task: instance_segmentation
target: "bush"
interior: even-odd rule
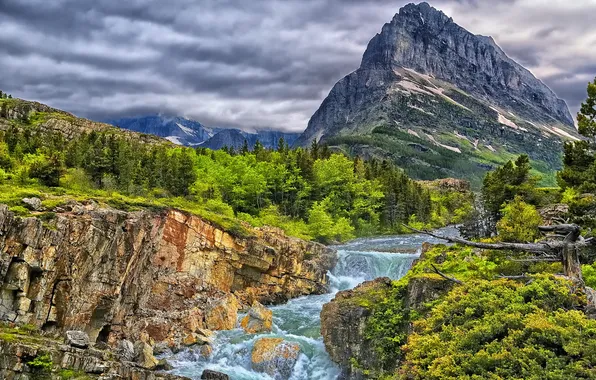
[[[522,201],[520,197],[516,196],[514,200],[506,205],[502,210],[503,217],[497,224],[497,228],[500,240],[508,242],[533,242],[540,236],[538,228],[543,222],[542,218],[534,206],[528,204]]]
[[[45,379],[49,378],[53,367],[52,359],[50,355],[45,353],[35,357],[35,358],[26,364],[32,369],[33,375],[33,379]]]
[[[585,298],[569,292],[570,281],[548,276],[538,276],[528,285],[508,280],[470,282],[451,291],[427,316],[414,322],[414,333],[410,335],[404,349],[405,359],[396,377],[402,379],[444,379],[449,378],[482,379],[486,378],[503,379],[555,379],[596,378],[596,370],[593,366],[596,355],[596,321],[590,319],[582,312],[574,309],[585,305]]]
[[[29,176],[32,178],[38,179],[44,186],[55,187],[59,186],[60,178],[65,172],[62,160],[58,155],[54,155],[48,158],[41,157],[32,163],[29,169]]]

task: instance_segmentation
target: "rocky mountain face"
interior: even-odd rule
[[[573,120],[565,103],[527,70],[507,56],[492,38],[473,34],[458,25],[449,17],[425,3],[407,5],[370,41],[359,69],[339,81],[312,117],[305,132],[297,141],[297,145],[308,146],[314,139],[325,141],[332,145],[342,145],[354,153],[393,159],[417,178],[430,179],[454,174],[462,177],[462,169],[473,174],[475,167],[485,170],[498,161],[495,155],[527,153],[550,169],[558,163],[563,140],[577,138]],[[441,162],[441,155],[444,161],[473,161],[474,167],[464,165],[458,170]]]
[[[79,118],[67,112],[36,102],[13,98],[8,101],[5,99],[0,105],[0,130],[7,130],[14,127],[16,122],[24,122],[32,125],[44,132],[61,133],[67,140],[85,133],[98,132],[106,132],[108,131],[128,136],[141,142],[150,144],[165,142],[160,138],[147,134],[142,134],[119,129],[109,124],[97,122],[82,118]]]
[[[165,138],[174,143],[182,145],[196,145],[212,137],[219,130],[206,127],[200,123],[183,117],[167,117],[160,115],[151,115],[135,118],[126,118],[117,120],[109,121],[109,124],[125,129],[141,133],[154,135]]]
[[[280,137],[284,138],[290,145],[299,137],[300,133],[293,133],[270,130],[260,130],[253,132],[248,132],[231,128],[209,128],[196,121],[180,117],[167,117],[159,115],[152,115],[135,118],[128,118],[109,121],[112,125],[125,129],[141,133],[163,137],[176,144],[190,146],[200,146],[212,149],[219,149],[227,147],[241,148],[246,140],[249,147],[253,147],[257,140],[261,142],[265,148],[276,148]]]
[[[322,245],[288,237],[279,229],[262,227],[252,230],[251,236],[238,236],[198,217],[175,210],[126,212],[98,206],[90,201],[86,204],[73,203],[57,207],[53,221],[43,221],[34,217],[24,219],[17,217],[4,206],[0,206],[0,319],[22,324],[32,324],[51,336],[70,330],[81,330],[89,335],[91,344],[106,344],[113,347],[119,341],[144,342],[152,346],[177,349],[182,345],[209,343],[210,330],[230,329],[236,326],[238,309],[252,305],[256,301],[267,304],[283,302],[290,298],[313,293],[324,293],[327,289],[327,271],[335,265],[336,253]]]
[[[269,130],[264,130],[254,133],[250,133],[235,129],[224,129],[206,141],[200,144],[200,146],[216,150],[225,147],[231,147],[237,150],[243,147],[245,140],[251,150],[258,140],[265,148],[277,149],[280,138],[283,138],[287,144],[292,145],[300,135],[300,133],[294,133]]]

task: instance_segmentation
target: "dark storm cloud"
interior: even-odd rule
[[[187,116],[211,125],[245,127],[265,126],[301,130],[335,82],[358,67],[367,43],[407,1],[373,0],[201,0],[126,0],[0,0],[0,88],[20,97],[42,101],[87,117],[103,119],[160,112]],[[432,3],[472,32],[491,35],[508,54],[525,65],[568,101],[574,112],[585,95],[586,82],[596,75],[596,52],[589,48],[596,43],[596,35],[590,15],[596,13],[596,6],[592,0],[565,1],[525,0],[438,0]]]

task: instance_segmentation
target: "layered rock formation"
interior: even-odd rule
[[[19,379],[54,379],[59,380],[75,378],[88,379],[100,378],[105,379],[165,380],[188,380],[187,378],[145,369],[132,362],[117,360],[109,350],[100,350],[91,348],[85,349],[73,347],[52,339],[34,336],[29,333],[23,335],[13,334],[7,334],[3,332],[0,341],[0,378],[8,380]]]
[[[229,329],[235,327],[238,308],[249,305],[256,301],[267,303],[281,302],[300,295],[326,292],[326,272],[335,264],[336,253],[321,245],[287,237],[279,229],[269,228],[253,229],[254,236],[245,237],[235,236],[201,218],[175,210],[125,212],[89,204],[62,205],[51,222],[33,218],[19,219],[4,206],[0,206],[0,274],[1,284],[0,319],[32,324],[49,333],[67,330],[81,330],[88,333],[92,343],[105,342],[111,345],[122,338],[150,343],[163,342],[173,348],[193,334],[203,335],[203,329]]]
[[[553,167],[558,165],[561,140],[577,137],[573,121],[566,104],[527,70],[507,56],[492,38],[473,34],[458,25],[449,17],[425,3],[407,5],[371,40],[364,54],[360,68],[339,81],[310,120],[306,130],[296,144],[307,147],[313,140],[321,140],[333,145],[347,145],[355,155],[388,157],[409,170],[409,175],[420,178],[473,175],[476,170],[460,165],[455,168],[437,161],[437,154],[453,162],[459,155],[471,157],[481,171],[489,157],[498,152],[524,153]]]

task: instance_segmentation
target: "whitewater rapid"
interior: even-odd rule
[[[320,331],[320,313],[323,305],[331,300],[338,291],[354,288],[360,283],[380,277],[398,279],[404,276],[411,267],[414,260],[419,257],[420,247],[426,241],[433,243],[439,242],[425,235],[401,235],[386,237],[358,239],[344,245],[332,247],[338,251],[338,264],[328,275],[330,280],[331,292],[327,294],[306,296],[291,300],[285,304],[271,307],[273,314],[273,329],[271,333],[259,334],[246,334],[241,328],[218,332],[213,343],[213,352],[208,359],[201,356],[197,349],[190,348],[167,359],[175,368],[172,373],[199,380],[204,369],[210,369],[228,374],[232,380],[267,380],[272,378],[265,374],[251,370],[251,351],[255,341],[263,337],[280,337],[299,344],[301,348],[301,353],[289,380],[335,380],[339,375],[340,370],[330,359],[325,350]],[[457,235],[457,230],[451,226],[438,231],[444,235]]]

